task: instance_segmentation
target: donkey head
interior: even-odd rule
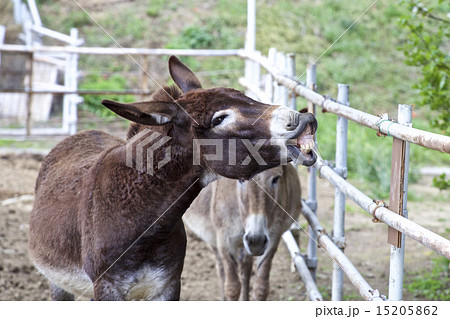
[[[263,255],[270,243],[269,229],[279,226],[273,224],[274,214],[279,211],[277,204],[279,200],[279,195],[282,191],[283,183],[286,183],[286,178],[283,178],[284,170],[284,166],[279,166],[267,170],[257,175],[250,180],[244,183],[238,182],[239,186],[237,189],[238,193],[239,211],[242,222],[245,227],[245,232],[243,238],[244,247],[249,254],[257,256]]]
[[[223,88],[203,89],[199,81],[192,71],[177,58],[173,56],[169,59],[169,70],[172,78],[183,94],[177,94],[163,100],[154,99],[150,101],[126,104],[103,100],[104,105],[121,116],[144,126],[164,126],[163,131],[172,138],[172,143],[184,147],[193,159],[193,163],[201,166],[205,173],[233,178],[247,179],[264,170],[290,160],[293,156],[306,166],[313,165],[317,157],[311,152],[307,152],[303,146],[308,145],[317,127],[317,122],[312,114],[302,114],[283,106],[268,105],[256,101],[233,89]]]

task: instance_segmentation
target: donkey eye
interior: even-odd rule
[[[273,178],[272,181],[272,186],[275,186],[279,180],[281,176],[277,176]]]
[[[222,115],[217,117],[213,119],[211,123],[211,127],[214,127],[222,123],[223,121],[228,115],[224,114],[226,115]]]

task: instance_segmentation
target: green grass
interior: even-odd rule
[[[23,141],[15,140],[4,139],[0,139],[0,148],[5,148],[24,149],[31,148],[36,149],[40,149],[44,150],[52,148],[56,143],[55,141],[37,140],[27,140]]]
[[[343,295],[343,301],[364,301],[364,299],[359,293],[355,292],[351,292]]]
[[[130,95],[92,95],[83,95],[84,100],[80,107],[82,110],[86,110],[103,117],[116,117],[117,115],[105,107],[101,103],[101,99],[109,99],[124,103],[130,103],[135,101],[134,96]],[[127,89],[127,82],[125,78],[115,74],[109,77],[102,77],[98,75],[91,75],[83,78],[79,89],[94,90],[122,90]]]
[[[422,271],[411,274],[408,277],[414,276],[410,283],[406,284],[406,288],[414,297],[432,301],[450,301],[450,280],[449,261],[444,257],[432,259],[434,264],[431,271]]]

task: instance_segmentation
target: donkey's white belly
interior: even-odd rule
[[[120,291],[124,295],[127,300],[134,299],[143,299],[148,300],[163,299],[164,291],[169,283],[165,271],[159,268],[145,267],[130,276],[123,276],[119,275],[113,278],[114,284]],[[68,292],[74,294],[75,299],[79,298],[81,295],[88,298],[94,298],[93,283],[86,273],[81,269],[65,269],[59,270],[36,265],[39,271],[43,274],[54,284]]]

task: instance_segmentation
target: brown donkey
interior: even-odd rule
[[[296,168],[289,164],[269,169],[257,175],[249,181],[241,182],[230,179],[220,179],[210,184],[201,191],[183,217],[183,221],[194,233],[208,244],[215,254],[224,300],[249,300],[250,280],[252,271],[253,259],[257,259],[253,287],[253,299],[258,300],[266,300],[269,293],[269,278],[272,261],[277,249],[282,235],[299,216],[301,209],[301,190]]]
[[[126,142],[100,131],[84,131],[65,139],[53,149],[42,164],[36,184],[36,196],[30,222],[30,256],[36,267],[50,280],[53,300],[70,300],[81,294],[99,300],[178,300],[180,295],[180,280],[186,248],[186,235],[181,217],[204,186],[220,176],[244,180],[264,170],[277,165],[289,154],[299,158],[306,166],[315,163],[314,154],[305,152],[303,145],[309,141],[317,126],[317,122],[311,114],[300,114],[285,107],[261,104],[232,89],[224,88],[203,89],[195,75],[174,56],[169,61],[169,70],[172,78],[182,92],[172,86],[156,92],[151,101],[125,104],[104,100],[103,105],[132,122]],[[223,141],[223,159],[210,155],[219,152],[216,146],[217,141]],[[250,156],[250,144],[258,149],[258,161]],[[203,143],[211,138],[214,143]]]

